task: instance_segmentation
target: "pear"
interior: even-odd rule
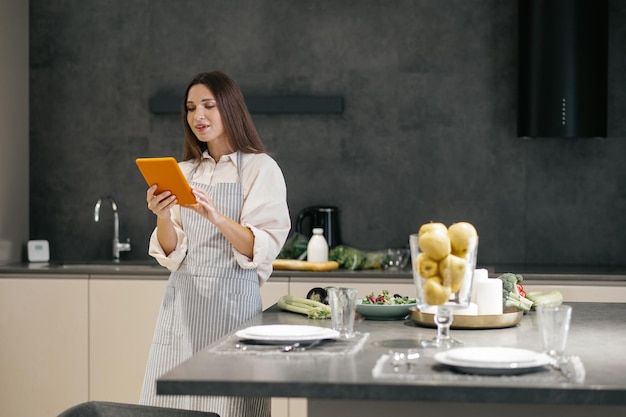
[[[451,243],[447,232],[439,229],[433,229],[422,234],[419,238],[418,243],[420,250],[434,260],[439,261],[449,254],[451,250]]]
[[[416,262],[416,267],[421,277],[426,278],[432,277],[438,274],[438,262],[434,260],[424,253],[418,255]]]
[[[424,300],[427,304],[432,306],[444,304],[449,299],[450,293],[450,289],[442,285],[440,277],[436,276],[427,279],[423,282],[422,287],[422,293]]]
[[[444,285],[450,286],[451,293],[457,293],[462,287],[464,279],[466,267],[466,263],[465,259],[459,257],[451,254],[439,262],[439,268]]]
[[[418,231],[418,236],[420,236],[424,234],[425,233],[435,230],[439,230],[447,232],[447,228],[444,223],[436,222],[432,222],[431,220],[431,222],[421,225]]]
[[[477,238],[477,232],[473,225],[467,222],[459,222],[451,225],[448,229],[448,233],[451,244],[451,253],[462,258],[466,258],[468,251],[471,246],[471,242]]]

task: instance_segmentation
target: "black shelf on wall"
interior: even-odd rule
[[[250,96],[244,98],[249,111],[254,114],[283,114],[290,113],[295,114],[318,113],[343,113],[343,97],[339,96]],[[151,97],[149,105],[151,112],[155,114],[180,113],[181,109],[182,97],[178,96],[157,96]]]

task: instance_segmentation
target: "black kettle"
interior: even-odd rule
[[[301,210],[296,219],[296,232],[311,237],[313,228],[320,228],[324,229],[324,236],[330,248],[334,247],[341,244],[341,240],[339,231],[338,216],[338,208],[334,207],[312,206]],[[303,224],[306,223],[306,229],[303,229]]]

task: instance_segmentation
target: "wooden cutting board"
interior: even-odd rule
[[[339,268],[339,263],[335,261],[321,262],[312,262],[299,260],[277,259],[273,261],[273,268],[277,270],[289,270],[312,271],[329,271],[334,270]]]

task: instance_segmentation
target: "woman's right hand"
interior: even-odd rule
[[[177,199],[175,195],[172,195],[170,191],[165,191],[159,194],[154,195],[158,186],[154,185],[147,190],[147,203],[148,209],[154,213],[158,218],[165,219],[171,219],[171,214],[170,210],[177,204]]]

